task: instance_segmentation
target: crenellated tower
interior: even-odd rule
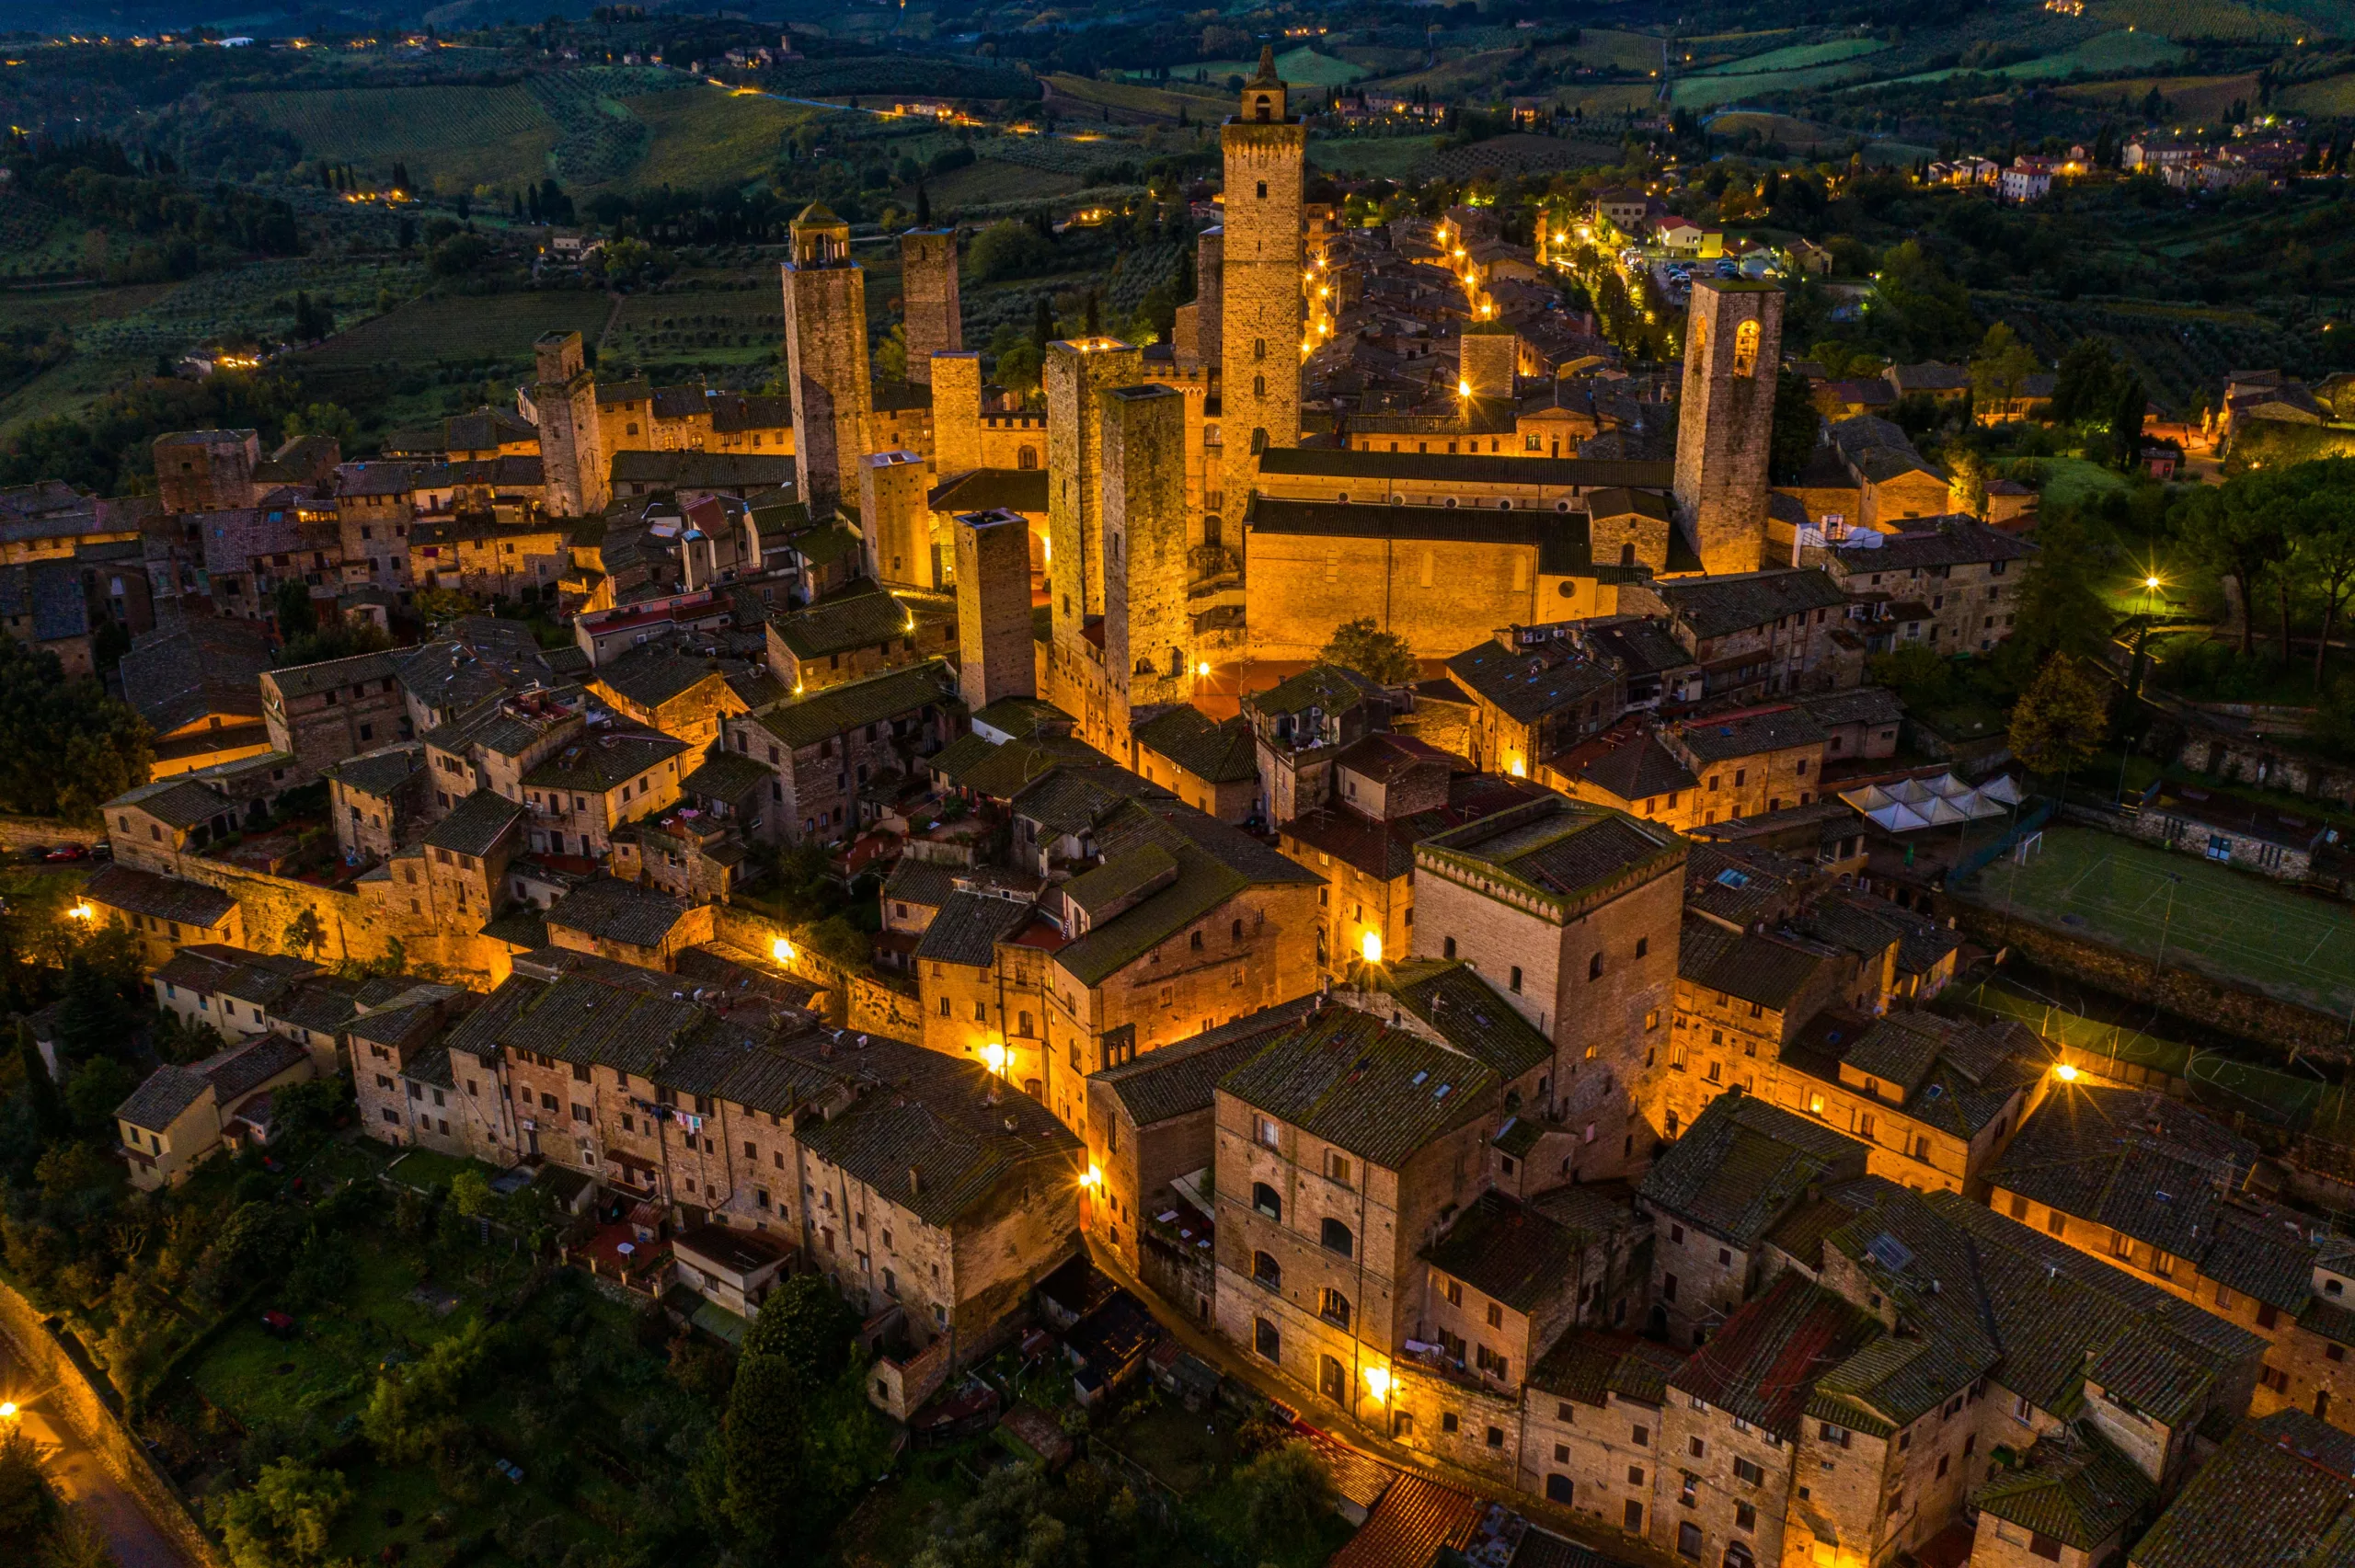
[[[858,495],[858,460],[864,448],[872,403],[863,270],[849,256],[849,226],[821,202],[812,202],[789,225],[791,259],[782,264],[786,344],[799,496],[815,518],[829,513],[837,502]]]

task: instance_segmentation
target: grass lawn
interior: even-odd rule
[[[1820,64],[1756,74],[1699,74],[1679,78],[1671,88],[1671,102],[1680,108],[1707,108],[1722,103],[1833,86],[1869,75],[1871,61],[1861,57]]]
[[[698,189],[743,182],[762,174],[779,155],[784,140],[791,132],[824,111],[761,96],[739,95],[708,86],[628,97],[620,104],[654,132],[649,148],[621,183],[639,189],[665,185]]]
[[[612,307],[604,293],[576,289],[412,300],[292,360],[298,372],[366,372],[389,362],[405,371],[423,370],[438,363],[474,363],[491,361],[528,363],[534,340],[546,330],[579,330],[592,342],[602,335]]]
[[[1976,74],[2016,80],[2051,80],[2081,72],[2089,74],[2128,71],[2151,71],[2175,65],[2184,58],[2184,51],[2159,33],[2121,28],[2097,35],[2066,50]],[[1890,79],[1883,86],[1942,80],[1962,72],[1960,66]]]
[[[2043,476],[2040,488],[2040,497],[2057,506],[2077,506],[2103,495],[2126,492],[2128,481],[2120,471],[2087,459],[2075,457],[2051,457],[2028,460],[2040,466]]]
[[[2313,24],[2296,16],[2230,0],[2094,0],[2085,12],[2092,18],[2180,40],[2289,40],[2302,39],[2315,30]]]
[[[354,88],[233,95],[225,102],[267,125],[294,134],[309,157],[352,160],[373,174],[388,174],[393,160],[406,161],[414,178],[434,189],[461,191],[478,184],[512,185],[545,175],[546,159],[563,131],[527,86],[519,84],[501,86],[446,86]]]
[[[1821,66],[1877,53],[1891,46],[1883,40],[1850,38],[1811,44],[1787,46],[1691,72],[1690,75],[1751,74]]]
[[[2355,916],[2346,907],[2298,893],[2250,874],[2091,829],[2056,826],[2046,830],[2042,850],[2022,866],[2006,859],[1984,870],[1962,896],[2024,919],[2156,958],[2164,938],[2166,961],[2326,1013],[2346,1014],[2355,1003]]]
[[[1433,138],[1427,135],[1402,136],[1312,137],[1307,146],[1307,161],[1316,169],[1400,180],[1415,180],[1427,172],[1434,160]]]
[[[395,1182],[422,1192],[445,1191],[457,1174],[467,1170],[480,1171],[487,1177],[498,1175],[497,1171],[480,1162],[451,1156],[431,1150],[419,1148],[407,1150],[392,1162],[388,1173]]]

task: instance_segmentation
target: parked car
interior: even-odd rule
[[[60,845],[48,851],[41,858],[48,863],[68,863],[84,861],[91,857],[88,846],[77,842]]]
[[[296,1336],[298,1327],[293,1318],[281,1310],[271,1310],[264,1312],[261,1316],[262,1326],[270,1336],[282,1340],[291,1340]]]

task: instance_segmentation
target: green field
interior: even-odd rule
[[[1692,72],[1692,75],[1752,74],[1803,69],[1843,62],[1876,53],[1891,47],[1887,41],[1876,39],[1844,39],[1811,44],[1788,46]]]
[[[1373,74],[1366,67],[1302,47],[1279,54],[1275,60],[1280,76],[1288,84],[1331,87],[1350,85]],[[1256,74],[1258,63],[1255,61],[1208,61],[1185,68],[1189,77],[1196,70],[1205,74],[1210,84],[1216,85],[1235,74],[1247,79]]]
[[[296,358],[295,366],[305,372],[355,373],[392,365],[408,372],[439,363],[526,362],[535,338],[550,330],[579,330],[592,343],[602,336],[613,306],[604,294],[581,290],[492,295],[415,299]]]
[[[435,190],[465,191],[478,185],[511,185],[544,176],[547,158],[564,132],[529,87],[516,85],[498,87],[425,86],[362,88],[236,95],[229,105],[299,139],[307,157],[353,161],[373,177],[387,177],[394,160],[406,162],[413,178]]]
[[[2355,74],[2342,74],[2310,82],[2300,83],[2282,89],[2277,96],[2277,102],[2294,112],[2318,116],[2343,116],[2355,114]]]
[[[2153,70],[2175,64],[2184,57],[2184,51],[2156,32],[2120,29],[2095,36],[2068,49],[2027,61],[1991,69],[1977,70],[1975,74],[2017,80],[2050,80],[2082,72],[2088,75],[2131,70]],[[1885,85],[1938,81],[1964,72],[1956,67],[1893,78]]]
[[[1636,73],[1650,72],[1662,64],[1663,40],[1654,35],[1594,28],[1582,28],[1579,41],[1561,52],[1567,56],[1591,67]]]
[[[795,129],[823,111],[767,97],[733,94],[705,86],[619,99],[620,106],[649,128],[652,136],[644,155],[629,171],[628,183],[640,187],[669,185],[684,189],[705,189],[719,185],[739,185],[763,173],[778,155],[784,139]]]
[[[2022,866],[2002,859],[1982,873],[1965,897],[2016,916],[2157,959],[2164,935],[2166,963],[2196,969],[2318,1011],[2344,1015],[2355,1002],[2355,917],[2349,910],[2191,854],[2172,853],[2093,829],[2055,826],[2045,832],[2042,848]]]
[[[1846,83],[1867,75],[1871,68],[1868,59],[1860,58],[1779,71],[1740,74],[1702,74],[1678,78],[1672,85],[1671,100],[1676,107],[1704,109],[1723,103],[1823,87]]]
[[[2093,0],[2086,11],[2088,17],[2175,39],[2194,40],[2220,39],[2285,41],[2302,38],[2314,29],[2311,23],[2284,12],[2227,0]]]
[[[2121,98],[2139,105],[2154,88],[2161,94],[2168,113],[2203,120],[2226,119],[2234,101],[2259,102],[2260,89],[2257,72],[2235,74],[2199,76],[2157,76],[2105,81],[2060,89],[2060,96],[2072,101],[2095,107],[2115,106]],[[2306,86],[2326,87],[2339,84],[2355,84],[2355,78],[2339,77],[2285,90],[2280,98],[2287,103]]]
[[[605,335],[600,353],[615,361],[643,367],[676,363],[718,368],[765,362],[775,355],[783,337],[782,302],[775,285],[764,287],[634,294],[624,297]],[[870,274],[868,294],[891,292]]]
[[[1406,181],[1419,180],[1428,176],[1434,157],[1434,138],[1427,136],[1311,138],[1306,155],[1310,165],[1320,170]]]

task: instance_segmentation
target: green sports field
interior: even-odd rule
[[[2345,1015],[2355,1003],[2355,915],[2343,906],[2297,893],[2261,877],[2185,853],[2170,853],[2089,828],[2054,827],[2044,834],[2042,848],[2022,866],[2002,858],[1982,871],[1963,896],[2021,918],[2156,958],[2164,933],[2166,963],[2191,967],[2319,1011]]]

